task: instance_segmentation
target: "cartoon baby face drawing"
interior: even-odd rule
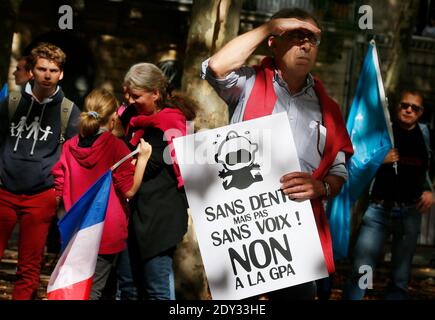
[[[224,179],[223,186],[225,190],[229,189],[232,187],[239,189],[244,189],[256,182],[263,181],[263,178],[259,172],[260,166],[254,162],[256,154],[258,150],[258,144],[252,142],[244,136],[239,136],[237,132],[233,131],[230,131],[223,142],[219,146],[218,151],[215,155],[215,161],[223,165],[224,169],[219,172],[219,177]]]

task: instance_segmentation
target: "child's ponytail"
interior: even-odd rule
[[[117,110],[118,106],[118,102],[114,95],[108,91],[104,89],[95,89],[86,97],[84,105],[84,110],[80,116],[80,123],[79,128],[81,136],[86,137],[92,136],[97,134],[101,126],[105,126],[108,122],[113,114]]]

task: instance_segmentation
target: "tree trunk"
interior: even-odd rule
[[[205,128],[213,128],[222,126],[228,124],[228,114],[227,107],[224,102],[220,99],[208,83],[199,77],[201,65],[202,61],[209,57],[219,49],[226,43],[237,36],[239,28],[242,0],[220,0],[216,1],[202,0],[194,0],[193,4],[190,28],[187,41],[186,58],[184,64],[184,73],[182,81],[182,90],[199,103],[201,109],[195,122],[196,129]]]
[[[388,96],[396,92],[402,72],[406,66],[408,55],[409,57],[413,31],[415,26],[415,22],[419,7],[420,0],[410,0],[401,2],[401,9],[397,24],[394,31],[393,41],[388,61],[389,61],[385,83],[386,92]]]
[[[9,69],[10,59],[12,46],[12,42],[15,22],[20,4],[21,4],[21,0],[1,0],[0,3],[0,65],[0,87],[7,81]]]
[[[227,42],[238,35],[242,0],[220,0],[216,1],[202,0],[194,0],[193,4],[191,22],[188,37],[182,84],[182,90],[189,96],[197,101],[200,106],[200,111],[195,120],[195,129],[219,127],[228,124],[228,113],[226,104],[221,100],[210,85],[199,77],[202,62],[223,46]],[[174,256],[174,270],[176,282],[177,299],[202,300],[211,298],[194,228],[191,217],[189,219],[188,230],[183,240],[179,245]]]

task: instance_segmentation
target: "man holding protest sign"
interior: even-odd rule
[[[232,123],[249,120],[280,112],[286,112],[295,140],[296,148],[302,172],[290,172],[282,176],[280,183],[283,191],[290,199],[300,201],[311,199],[312,206],[328,272],[334,272],[334,266],[330,234],[322,203],[323,199],[335,196],[347,178],[345,162],[353,151],[339,107],[326,93],[322,83],[309,73],[316,62],[321,31],[315,17],[300,9],[282,9],[273,16],[270,21],[232,40],[202,64],[202,77],[208,81],[228,105]],[[315,285],[313,281],[304,284],[268,293],[270,298],[284,298],[315,299]],[[252,67],[242,66],[248,58],[265,39],[274,57],[264,59],[260,66]]]

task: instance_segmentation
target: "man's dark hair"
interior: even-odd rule
[[[312,19],[320,29],[320,25],[317,19],[310,13],[302,9],[298,8],[283,8],[274,14],[271,18],[271,20],[281,18],[296,18],[301,20],[305,20]]]
[[[411,93],[409,94],[420,96],[424,102],[424,96],[423,92],[418,89],[414,87],[410,87],[402,86],[404,87],[400,87],[398,91],[397,89],[398,94],[396,96],[396,104],[400,102],[403,97],[406,93]]]
[[[27,72],[31,70],[33,66],[32,59],[32,57],[28,55],[26,56],[22,56],[22,57],[18,59],[18,61],[23,60],[25,61],[24,68]]]

